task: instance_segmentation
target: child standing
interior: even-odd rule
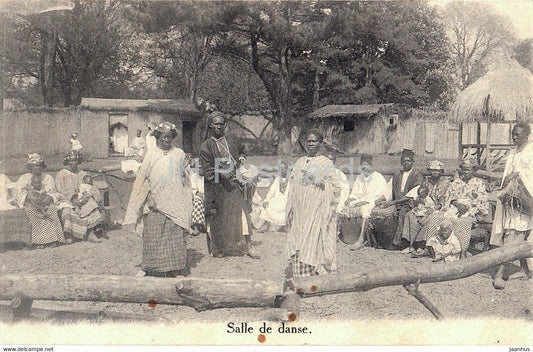
[[[76,154],[81,155],[81,154],[83,147],[81,143],[78,139],[78,135],[79,136],[77,132],[73,133],[72,134],[70,140],[71,150],[75,152]]]

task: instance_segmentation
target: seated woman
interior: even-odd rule
[[[343,218],[358,218],[361,223],[360,229],[357,239],[353,246],[353,249],[361,248],[365,239],[366,230],[368,226],[372,208],[374,208],[376,200],[384,195],[387,191],[387,182],[382,174],[372,169],[373,158],[369,155],[361,155],[359,170],[360,173],[354,182],[352,189],[345,206],[342,211]]]
[[[60,170],[56,176],[56,186],[60,196],[59,207],[61,211],[61,216],[67,241],[71,243],[73,239],[80,240],[86,240],[95,243],[101,243],[99,237],[108,238],[103,231],[103,217],[99,208],[91,201],[92,197],[87,195],[80,195],[80,187],[84,182],[84,178],[88,175],[85,171],[79,170],[78,166],[81,161],[81,156],[74,151],[70,151],[64,158],[64,163],[69,168]]]
[[[427,201],[431,201],[433,203],[435,212],[439,210],[444,206],[446,193],[450,184],[449,178],[443,175],[444,173],[444,165],[439,160],[434,160],[429,162],[427,169],[430,175],[426,177],[422,183],[422,186],[426,188],[428,192],[428,196]],[[413,211],[408,212],[404,221],[402,234],[402,238],[410,244],[405,250],[411,253],[417,251],[418,255],[422,254],[426,239],[422,229],[426,223],[429,216],[433,211],[422,216],[422,214],[416,214],[416,209],[411,210]]]
[[[452,223],[454,233],[458,238],[461,244],[461,257],[465,257],[470,242],[472,225],[477,222],[477,216],[482,216],[487,214],[489,209],[488,196],[486,190],[486,186],[483,180],[473,176],[477,166],[476,160],[468,158],[461,163],[458,172],[458,177],[450,185],[445,197],[446,201],[441,210],[433,214],[428,218],[426,227],[424,226],[426,241],[436,235],[438,227],[444,220],[450,219]]]
[[[286,162],[281,162],[279,172],[270,187],[268,194],[262,202],[261,217],[265,222],[265,231],[269,228],[273,228],[278,231],[283,230],[285,223],[285,210],[287,201],[288,189],[288,185],[289,185],[287,176],[288,166]]]
[[[55,204],[58,198],[53,179],[51,175],[42,172],[46,166],[41,155],[35,153],[29,155],[29,159],[26,165],[32,172],[20,176],[14,187],[14,193],[17,204],[24,209],[31,225],[31,231],[30,248],[37,248],[42,249],[47,245],[54,246],[65,243],[65,239]]]

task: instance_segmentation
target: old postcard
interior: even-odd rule
[[[52,351],[54,346],[161,345],[323,345],[401,346],[478,345],[525,351],[533,344],[532,316],[533,196],[533,21],[533,3],[524,1],[335,2],[323,1],[155,1],[1,0],[0,5],[1,30],[0,121],[0,342],[4,349]]]

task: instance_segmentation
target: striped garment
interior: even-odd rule
[[[305,157],[301,158],[295,163],[295,168],[291,174],[290,187],[287,204],[288,224],[287,222],[288,255],[293,263],[293,276],[307,275],[310,273],[325,274],[336,270],[337,217],[334,213],[335,200],[334,193],[338,185],[338,180],[331,160],[323,156],[318,156],[313,158]],[[305,179],[301,170],[320,173],[322,184],[310,183],[309,179]]]
[[[63,208],[61,212],[61,217],[64,231],[69,233],[76,238],[83,239],[89,230],[103,223],[103,218],[101,213],[99,209],[95,209],[86,217],[81,218],[76,211],[72,208]]]

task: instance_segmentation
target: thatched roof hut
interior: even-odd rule
[[[463,122],[480,121],[487,122],[490,116],[490,122],[505,121],[533,121],[533,74],[527,69],[523,67],[514,59],[507,58],[492,66],[487,73],[460,93],[457,97],[451,109],[450,118],[456,121]]]

